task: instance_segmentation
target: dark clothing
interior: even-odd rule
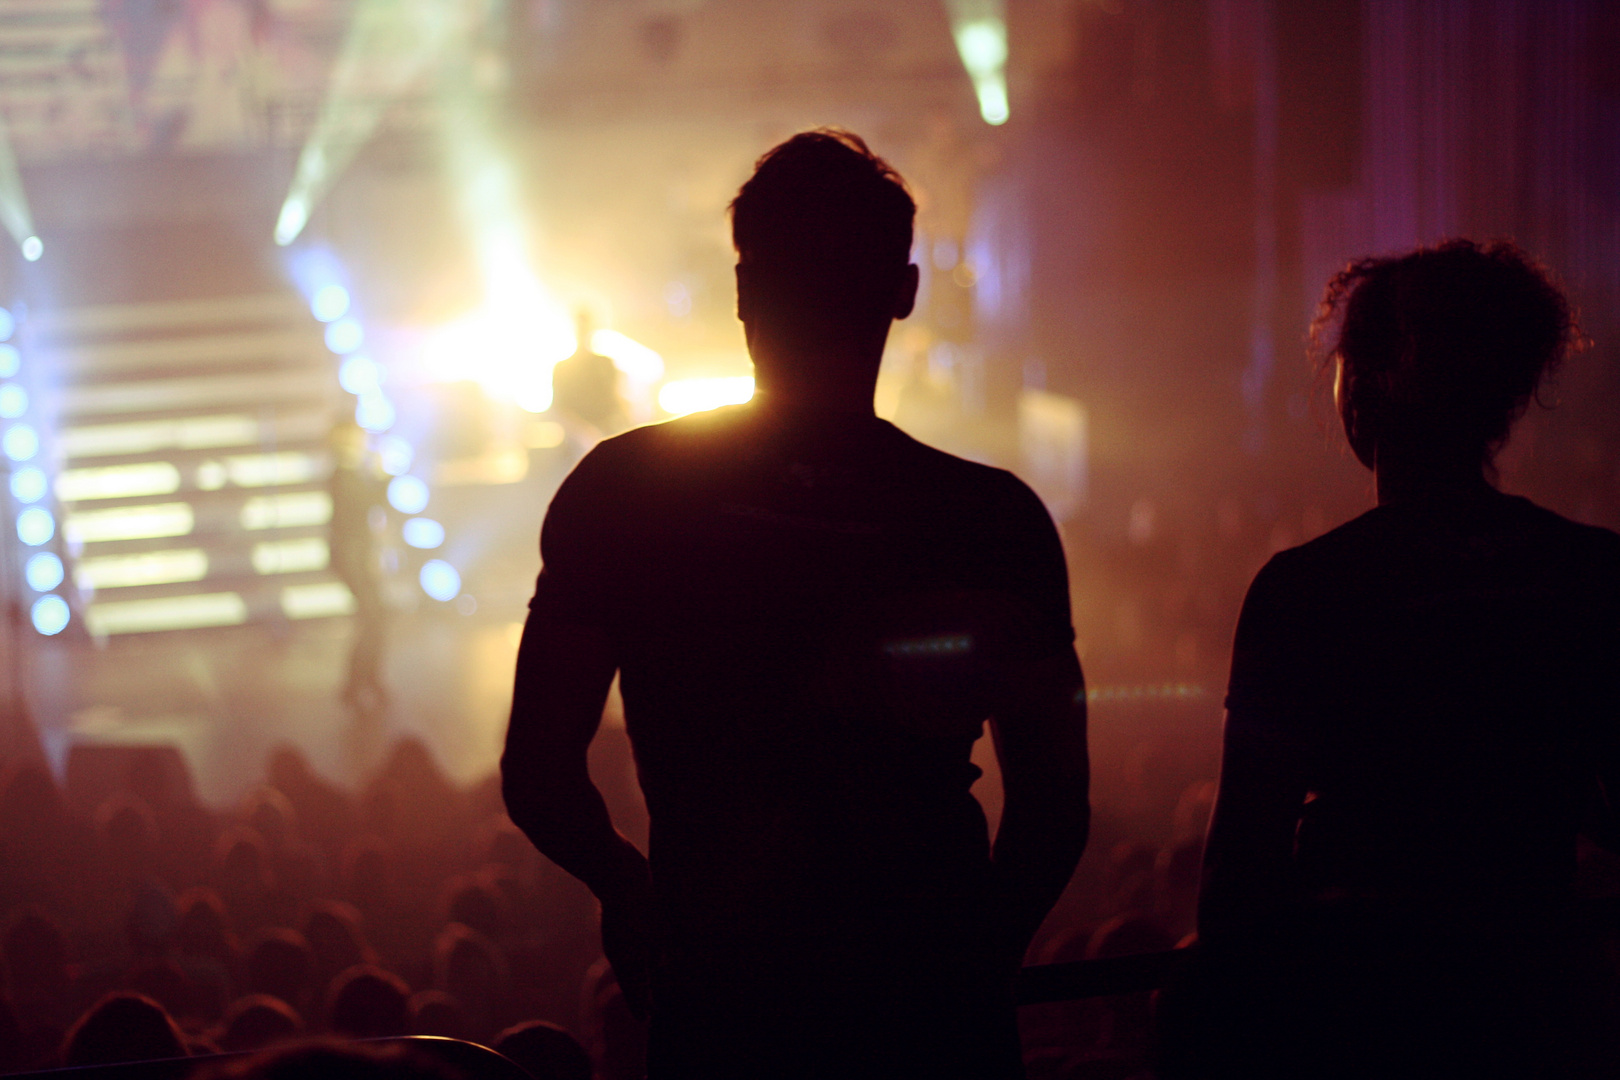
[[[543,567],[534,601],[560,619],[602,627],[617,653],[627,723],[650,816],[649,854],[660,923],[652,1056],[662,1075],[785,1075],[810,1053],[843,1075],[865,1075],[890,1047],[889,1076],[934,1060],[932,1075],[1008,1076],[1017,1065],[1008,982],[1017,962],[999,942],[984,815],[968,789],[979,774],[968,758],[1011,664],[1072,647],[1065,562],[1056,533],[1038,499],[1012,475],[929,449],[877,418],[778,417],[744,405],[632,431],[598,446],[569,477],[551,505],[542,536]]]
[[[1602,775],[1620,775],[1620,535],[1570,522],[1521,499],[1490,492],[1453,506],[1380,507],[1308,545],[1276,555],[1254,582],[1240,620],[1227,705],[1236,723],[1285,724],[1302,746],[1309,802],[1301,809],[1295,856],[1300,887],[1307,896],[1338,894],[1414,903],[1516,905],[1568,898],[1573,875],[1575,837]]]
[[[1254,580],[1239,621],[1228,700],[1227,759],[1210,847],[1209,891],[1201,904],[1200,930],[1212,984],[1205,1023],[1230,1043],[1217,1057],[1246,1042],[1250,1075],[1569,1075],[1555,1062],[1580,1024],[1592,1022],[1591,948],[1583,941],[1572,895],[1577,833],[1595,812],[1613,828],[1603,789],[1620,775],[1620,537],[1483,488],[1450,500],[1382,506],[1308,544],[1275,556]],[[1281,813],[1255,809],[1257,790],[1281,791]]]

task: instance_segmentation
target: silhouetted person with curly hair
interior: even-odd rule
[[[651,1008],[650,1077],[1009,1077],[1021,1075],[1011,984],[1026,944],[1068,880],[1084,846],[1088,817],[1083,681],[1072,645],[1066,569],[1058,536],[1039,500],[1014,476],[925,447],[874,415],[873,391],[890,322],[911,313],[919,272],[909,261],[915,205],[897,173],[848,132],[802,133],[765,154],[732,205],[739,312],[757,377],[753,402],[638,429],[602,443],[578,465],[553,500],[542,533],[543,566],[522,643],[502,777],[511,817],[543,851],[601,898],[604,947],[630,1003]],[[586,753],[616,671],[651,824],[647,859],[616,831],[586,770]],[[993,848],[974,796],[970,749],[990,720],[1004,777],[1005,810]]]
[[[1235,638],[1219,793],[1210,828],[1199,912],[1201,967],[1163,1012],[1167,1076],[1523,1077],[1584,1075],[1594,1059],[1596,951],[1583,934],[1572,892],[1578,832],[1612,848],[1618,839],[1611,796],[1620,790],[1620,535],[1572,522],[1494,487],[1493,459],[1543,380],[1579,340],[1567,301],[1543,271],[1512,245],[1453,241],[1400,256],[1358,261],[1332,280],[1312,335],[1335,374],[1335,400],[1350,447],[1375,477],[1378,507],[1309,543],[1274,556],[1251,585]]]

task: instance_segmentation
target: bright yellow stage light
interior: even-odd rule
[[[329,565],[330,554],[327,541],[319,537],[306,537],[297,539],[256,543],[252,548],[251,559],[255,571],[262,575],[321,571]]]
[[[194,529],[194,513],[190,504],[179,502],[76,512],[66,516],[63,532],[69,543],[92,543],[188,535]]]
[[[666,383],[658,392],[658,404],[665,412],[676,416],[711,410],[727,405],[744,403],[752,399],[755,386],[754,376],[742,376],[676,380]]]
[[[240,523],[244,529],[255,530],[323,525],[330,521],[332,510],[331,496],[325,491],[306,491],[254,497],[245,503],[240,513]]]
[[[94,468],[68,469],[57,475],[55,485],[56,495],[60,501],[69,503],[89,500],[171,494],[179,489],[181,481],[179,469],[169,462],[144,462],[135,464]]]
[[[208,572],[208,558],[201,549],[177,549],[127,555],[99,556],[80,560],[74,569],[74,581],[79,588],[89,590],[155,585],[201,580]]]
[[[356,601],[350,590],[342,582],[331,581],[289,586],[281,590],[280,604],[286,617],[293,620],[353,614],[356,609]]]
[[[237,625],[247,621],[247,607],[241,596],[233,592],[214,593],[94,604],[86,611],[86,623],[91,633],[97,637],[115,634]]]

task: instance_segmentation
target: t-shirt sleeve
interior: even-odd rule
[[[1028,486],[1014,479],[1008,516],[1010,527],[1006,541],[1009,550],[1005,565],[1012,575],[1010,589],[1022,602],[1030,619],[1026,641],[1021,643],[1031,656],[1044,656],[1071,648],[1075,638],[1071,617],[1067,564],[1059,534],[1045,506]]]
[[[1296,713],[1309,702],[1312,623],[1303,608],[1304,594],[1292,552],[1282,552],[1272,558],[1255,577],[1245,599],[1236,631],[1226,705],[1229,712],[1242,713],[1258,721],[1263,717],[1285,717]]]
[[[610,609],[610,594],[617,549],[623,541],[622,528],[613,520],[618,507],[623,504],[623,493],[616,490],[610,458],[601,444],[578,463],[555,494],[545,516],[540,541],[542,566],[530,606],[532,611],[544,610],[558,620],[576,624],[605,625]]]

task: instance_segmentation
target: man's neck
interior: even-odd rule
[[[784,413],[807,413],[868,418],[874,416],[874,385],[856,386],[832,382],[773,378],[756,373],[755,401],[766,410]]]

